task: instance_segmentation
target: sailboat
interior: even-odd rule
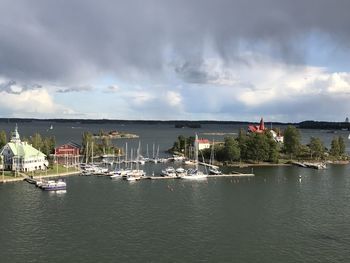
[[[140,161],[139,163],[140,157],[140,152],[141,146],[139,141],[139,146],[137,150],[136,168],[135,170],[131,169],[130,173],[128,173],[128,175],[126,179],[129,181],[133,181],[141,179],[141,177],[145,176],[147,174],[144,171],[139,169],[139,167]],[[132,166],[132,163],[131,164]]]
[[[218,169],[219,168],[213,165],[215,159],[214,152],[214,147],[215,143],[213,139],[212,147],[211,148],[211,152],[209,164],[210,165],[209,168],[209,174],[215,175],[219,175],[223,173]]]
[[[198,162],[199,164],[198,157],[199,146],[198,143],[198,136],[196,133],[195,140],[195,159],[196,169],[190,169],[187,171],[187,175],[182,176],[181,178],[184,179],[199,180],[208,178],[207,177],[207,175],[200,171],[199,172]]]

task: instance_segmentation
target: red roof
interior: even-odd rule
[[[255,133],[263,133],[266,129],[264,125],[264,122],[262,117],[260,123],[260,124],[256,126],[252,125],[249,125],[248,128],[249,131]]]
[[[198,139],[198,143],[202,143],[205,144],[209,143],[209,140],[207,139]]]

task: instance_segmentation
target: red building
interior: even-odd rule
[[[79,161],[81,146],[73,142],[68,142],[70,143],[67,143],[55,148],[55,158],[58,163],[63,164],[73,165],[74,164],[79,163]]]
[[[248,131],[254,133],[263,133],[266,129],[264,125],[264,122],[262,117],[260,123],[260,124],[256,126],[254,125],[249,125],[248,127]]]

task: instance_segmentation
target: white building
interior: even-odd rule
[[[198,150],[201,150],[199,151],[210,148],[210,143],[208,139],[198,139]]]
[[[48,162],[45,154],[36,149],[31,145],[26,142],[22,142],[19,135],[18,130],[16,125],[15,131],[12,133],[10,142],[8,143],[1,149],[0,154],[3,158],[3,164],[5,170],[20,171],[26,172],[30,171],[39,170],[45,170],[48,166]]]
[[[281,135],[277,133],[273,130],[270,130],[271,134],[272,134],[273,138],[276,142],[283,143],[284,143],[284,136]]]

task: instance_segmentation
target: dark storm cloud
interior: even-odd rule
[[[328,35],[341,46],[348,48],[350,16],[347,14],[350,9],[350,1],[346,0],[331,1],[321,0],[316,1],[300,0],[289,1],[277,0],[189,0],[170,1],[165,0],[91,1],[86,0],[58,1],[19,1],[5,0],[0,2],[0,74],[9,79],[17,79],[36,82],[41,80],[58,81],[72,81],[90,77],[91,72],[113,72],[125,78],[130,77],[129,71],[136,70],[146,74],[159,73],[163,68],[165,58],[179,57],[190,63],[203,57],[203,48],[208,38],[215,49],[226,62],[235,59],[239,48],[240,40],[244,40],[247,46],[253,49],[262,43],[280,57],[291,63],[301,63],[303,47],[299,45],[300,38],[314,31]],[[190,67],[184,68],[180,65],[176,70],[188,82],[206,82],[206,76],[201,71]]]
[[[10,80],[10,81],[2,83],[0,83],[0,92],[5,92],[11,94],[19,94],[25,91],[29,90],[38,89],[42,88],[42,86],[37,84],[29,85],[17,85],[16,81],[12,80]]]
[[[56,92],[61,93],[79,92],[84,92],[93,90],[93,87],[89,86],[80,86],[76,87],[67,87],[58,89]]]

